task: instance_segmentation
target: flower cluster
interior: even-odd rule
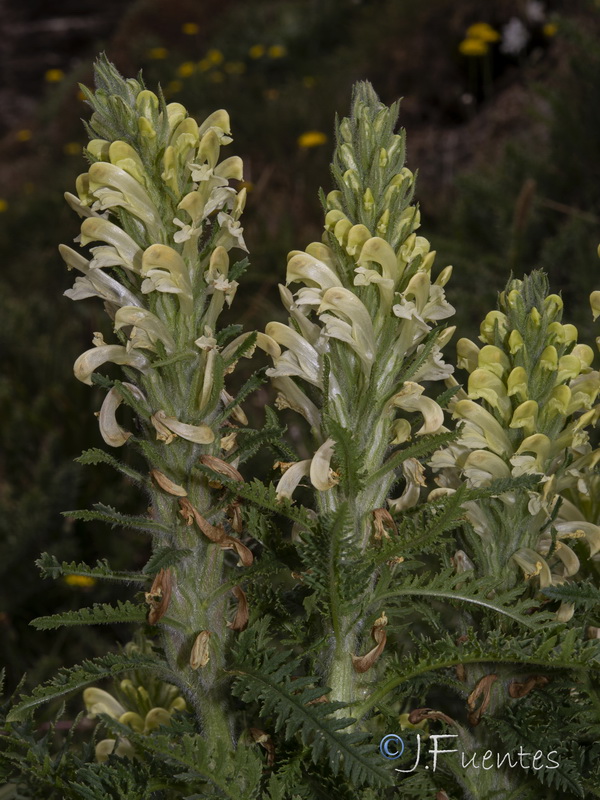
[[[93,719],[104,714],[131,728],[135,733],[148,734],[162,726],[168,726],[174,713],[178,711],[185,711],[187,706],[177,687],[148,674],[141,675],[133,671],[130,676],[123,679],[116,683],[112,694],[97,687],[89,687],[83,691],[83,699],[89,718]],[[135,750],[129,739],[121,738],[118,742],[114,739],[104,739],[98,742],[95,749],[96,760],[103,763],[113,753],[119,756],[134,757]],[[151,652],[152,648],[148,642],[142,641],[141,645],[135,642],[129,642],[124,649],[125,654],[134,655],[139,652]]]
[[[563,302],[558,295],[548,294],[546,277],[534,272],[522,281],[512,280],[500,297],[499,310],[490,312],[481,325],[481,347],[466,338],[457,342],[458,364],[469,372],[467,391],[458,393],[452,406],[453,417],[462,422],[459,442],[435,453],[431,462],[438,475],[439,488],[432,495],[453,492],[464,478],[470,487],[488,487],[493,481],[529,475],[539,480],[530,490],[504,492],[496,501],[471,501],[464,504],[470,524],[485,544],[486,560],[500,570],[504,562],[519,568],[527,579],[537,578],[541,587],[565,581],[579,571],[580,563],[573,543],[584,538],[593,557],[600,549],[600,527],[586,519],[567,495],[575,491],[588,494],[595,467],[600,460],[600,450],[594,450],[589,441],[589,431],[600,417],[600,406],[595,405],[600,389],[600,373],[592,368],[594,353],[588,345],[577,343],[578,331],[574,325],[562,323]],[[571,606],[560,609],[563,620],[573,612]]]
[[[269,373],[278,392],[278,408],[289,407],[302,414],[310,424],[318,445],[314,457],[289,467],[278,485],[279,496],[289,497],[303,476],[308,476],[319,491],[328,491],[339,479],[330,465],[335,446],[322,420],[322,408],[347,430],[357,430],[368,466],[382,458],[381,446],[399,445],[412,437],[439,431],[444,415],[435,401],[425,396],[422,381],[446,379],[453,369],[442,361],[441,348],[455,329],[432,332],[437,323],[455,312],[446,299],[443,287],[451,276],[450,266],[433,279],[432,269],[435,256],[427,239],[416,234],[420,224],[419,210],[411,204],[415,176],[404,166],[405,142],[403,133],[394,133],[398,107],[385,108],[374,96],[371,88],[363,84],[355,92],[352,116],[339,124],[333,172],[338,187],[327,196],[324,240],[309,244],[304,251],[292,251],[288,257],[286,286],[280,286],[281,299],[289,314],[289,325],[271,321],[265,333],[283,348]],[[413,427],[406,414],[420,413],[422,422]]]
[[[108,361],[130,368],[131,382],[109,391],[98,416],[103,439],[112,446],[123,445],[130,435],[116,422],[115,412],[126,397],[145,409],[160,439],[165,426],[175,435],[197,443],[211,443],[215,432],[198,420],[211,412],[206,403],[212,391],[211,365],[217,345],[211,334],[224,303],[231,304],[238,283],[230,275],[229,251],[234,247],[246,250],[239,220],[245,201],[245,190],[237,191],[228,184],[231,179],[242,180],[242,160],[235,155],[219,162],[220,148],[231,142],[229,118],[225,111],[216,111],[199,126],[179,103],[167,104],[135,80],[121,81],[108,64],[99,64],[98,73],[101,83],[98,92],[86,94],[95,110],[88,129],[92,137],[85,150],[91,167],[76,180],[77,195],[66,193],[67,202],[83,219],[78,243],[91,246],[90,259],[63,244],[60,249],[67,266],[82,274],[65,294],[75,301],[95,296],[102,299],[120,343],[106,343],[101,333],[94,336],[94,347],[78,357],[74,369],[76,378],[91,385],[93,372]],[[157,416],[173,403],[157,365],[183,356],[200,363],[206,377],[189,409],[192,419],[159,420]]]

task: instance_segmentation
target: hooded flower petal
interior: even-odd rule
[[[333,311],[336,315],[345,317],[352,327],[352,337],[355,343],[355,348],[368,372],[375,356],[375,339],[371,317],[366,307],[351,291],[343,288],[331,288],[324,292],[318,311],[319,315],[326,311]]]
[[[296,281],[300,281],[309,286],[317,287],[323,290],[335,287],[341,287],[341,283],[335,271],[326,264],[307,253],[300,253],[295,255],[288,261],[286,279],[286,285]]]
[[[123,401],[123,397],[117,386],[110,388],[103,402],[99,415],[99,426],[102,437],[107,444],[113,447],[118,447],[123,445],[130,438],[132,434],[121,427],[116,420],[116,411]],[[128,383],[123,383],[123,386],[127,388],[140,402],[146,400],[143,394],[135,385]]]
[[[146,226],[149,232],[156,235],[162,226],[159,214],[145,189],[130,175],[122,169],[112,164],[104,162],[96,162],[90,166],[89,173],[90,191],[96,199],[93,209],[103,210],[121,206],[130,213],[140,219]]]
[[[415,433],[418,435],[430,434],[438,431],[443,424],[444,418],[442,409],[435,401],[430,398],[423,396],[424,388],[413,381],[408,381],[403,384],[402,390],[392,398],[392,404],[397,407],[407,411],[417,412],[421,413],[424,419],[424,425]]]
[[[320,413],[317,407],[306,395],[290,377],[275,377],[272,382],[273,386],[278,393],[275,403],[278,409],[290,408],[303,416],[310,423],[311,427],[318,431],[320,429],[321,419]]]
[[[268,370],[267,374],[273,377],[291,375],[296,375],[303,378],[317,386],[321,386],[319,353],[301,335],[291,328],[278,322],[271,322],[264,328],[267,335],[288,349],[278,358],[274,362],[274,369]]]
[[[322,444],[316,452],[310,464],[310,480],[314,487],[320,491],[327,491],[338,483],[338,478],[330,466],[331,459],[335,448],[335,443],[333,439],[329,438]]]
[[[89,716],[94,717],[99,714],[106,714],[116,720],[125,713],[125,708],[109,693],[97,687],[89,687],[84,690],[83,695],[84,703]]]
[[[65,291],[64,295],[73,300],[79,300],[96,296],[117,307],[125,305],[134,306],[140,306],[139,301],[133,293],[126,289],[123,285],[100,269],[92,269],[89,261],[72,249],[64,245],[60,245],[58,250],[69,268],[74,268],[83,273],[83,277],[76,278],[73,288]]]
[[[176,347],[175,343],[165,324],[153,313],[145,309],[132,306],[125,306],[116,311],[114,329],[118,330],[125,326],[130,326],[141,329],[146,333],[148,338],[151,343],[161,341],[165,348],[166,352],[170,354],[175,351]]]
[[[287,468],[277,485],[276,490],[277,499],[291,499],[294,491],[297,487],[303,477],[307,477],[310,473],[311,463],[312,459],[307,459],[293,464]]]
[[[188,268],[179,253],[172,248],[161,244],[153,244],[143,252],[141,273],[146,279],[142,285],[142,292],[147,293],[154,290],[162,292],[178,294],[182,311],[189,315],[192,310],[192,292]]]
[[[201,444],[209,444],[213,442],[215,438],[213,430],[208,426],[203,424],[199,425],[191,425],[181,422],[175,418],[167,415],[164,411],[160,410],[153,416],[163,425],[178,436],[189,441]]]
[[[98,367],[107,362],[130,366],[144,372],[148,370],[150,364],[147,358],[137,351],[128,351],[125,347],[118,345],[102,345],[84,352],[76,361],[74,365],[74,374],[77,379],[87,384],[92,385],[91,375]]]
[[[90,263],[91,268],[110,266],[121,266],[135,273],[139,273],[141,269],[142,255],[142,250],[132,238],[118,226],[103,218],[95,217],[84,220],[81,226],[81,236],[80,241],[83,246],[94,241],[103,241],[110,247],[101,247],[93,248],[94,257]]]

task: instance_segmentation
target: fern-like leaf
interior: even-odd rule
[[[91,607],[48,616],[38,617],[29,623],[38,630],[50,630],[62,627],[81,625],[121,623],[141,623],[145,621],[147,613],[147,606],[133,604],[129,601],[118,601],[116,607],[109,604],[95,604]]]
[[[166,665],[155,656],[139,654],[134,655],[114,654],[108,654],[91,660],[86,660],[82,664],[69,668],[63,668],[48,682],[37,686],[30,695],[21,697],[11,710],[7,717],[7,722],[16,722],[26,719],[36,707],[42,704],[62,697],[73,692],[77,691],[94,682],[131,670],[146,670],[158,672],[166,681],[172,681],[172,676]]]
[[[141,583],[146,582],[146,577],[138,572],[113,571],[106,560],[98,560],[95,566],[91,566],[84,563],[68,562],[59,562],[56,557],[47,553],[43,553],[35,562],[44,578],[57,579],[64,576],[72,575],[130,583],[134,582]]]
[[[169,529],[165,526],[145,516],[136,516],[124,514],[109,506],[101,503],[97,503],[90,509],[68,511],[62,512],[63,516],[82,521],[102,521],[114,527],[122,527],[150,534],[162,534],[169,533]]]

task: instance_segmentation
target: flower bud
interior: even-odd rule
[[[561,357],[558,363],[558,370],[557,381],[561,383],[578,376],[581,371],[581,360],[575,355],[567,355]]]
[[[478,364],[478,358],[480,350],[474,342],[466,338],[460,338],[457,343],[457,364],[458,368],[465,369],[471,372],[477,368]]]
[[[545,403],[544,412],[545,416],[553,416],[553,412],[562,415],[567,415],[570,403],[571,403],[571,391],[569,387],[563,384],[559,386],[554,387],[546,404]]]
[[[539,363],[541,368],[550,371],[556,370],[558,365],[558,355],[555,347],[551,345],[544,349],[544,350],[541,354]]]
[[[522,428],[525,434],[529,436],[535,432],[538,412],[538,403],[532,400],[527,400],[519,405],[514,412],[509,427],[512,428]]]
[[[556,294],[552,294],[547,296],[544,300],[544,307],[547,313],[551,317],[555,317],[559,316],[563,309],[563,303],[562,298]]]
[[[503,340],[508,332],[508,323],[506,315],[498,311],[491,311],[486,316],[480,327],[480,339],[490,344],[495,344],[496,334]]]
[[[493,345],[486,345],[479,351],[478,358],[478,366],[491,372],[501,379],[510,368],[510,363],[504,351]]]
[[[581,362],[582,371],[590,368],[594,359],[594,353],[591,347],[585,344],[578,344],[572,349],[571,355],[576,356]]]
[[[593,322],[600,316],[600,291],[593,291],[590,295],[590,302],[593,318]]]
[[[436,285],[443,287],[448,283],[452,274],[453,268],[452,266],[448,266],[442,270],[436,279],[435,282]]]
[[[519,401],[524,401],[528,399],[528,377],[524,367],[515,367],[508,376],[507,382],[508,396],[516,396]]]
[[[524,342],[522,336],[518,330],[512,330],[509,336],[508,342],[509,348],[511,355],[514,355],[522,349],[524,345]]]

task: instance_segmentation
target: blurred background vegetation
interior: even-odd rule
[[[369,78],[386,104],[403,95],[401,121],[408,134],[408,166],[419,170],[418,191],[424,231],[438,251],[438,265],[456,267],[447,295],[458,310],[459,335],[477,337],[477,325],[509,278],[539,266],[548,271],[554,291],[562,291],[569,318],[593,341],[587,294],[598,285],[596,248],[600,239],[600,1],[591,0],[251,0],[63,0],[59,2],[0,0],[0,363],[0,651],[12,688],[26,669],[33,684],[53,674],[59,665],[101,653],[129,637],[122,629],[37,634],[28,624],[35,616],[108,599],[111,589],[95,584],[41,581],[33,562],[43,550],[70,561],[106,558],[117,568],[133,568],[146,562],[145,541],[133,534],[70,521],[59,513],[101,501],[126,510],[142,509],[146,501],[104,467],[84,468],[72,461],[85,447],[103,446],[95,418],[102,396],[74,380],[71,363],[89,345],[93,330],[110,332],[99,303],[69,301],[61,293],[73,283],[57,253],[58,242],[70,242],[78,231],[77,219],[61,199],[84,167],[80,152],[85,140],[80,118],[88,116],[77,82],[89,83],[93,58],[103,48],[126,76],[142,70],[151,89],[159,81],[169,99],[183,103],[199,120],[220,106],[231,112],[235,141],[230,150],[243,156],[249,197],[244,224],[252,261],[233,308],[248,329],[282,316],[276,286],[284,275],[286,253],[320,237],[322,221],[317,188],[328,189],[334,115],[347,113],[353,81]],[[247,405],[254,422],[260,424],[269,393],[264,389]]]

